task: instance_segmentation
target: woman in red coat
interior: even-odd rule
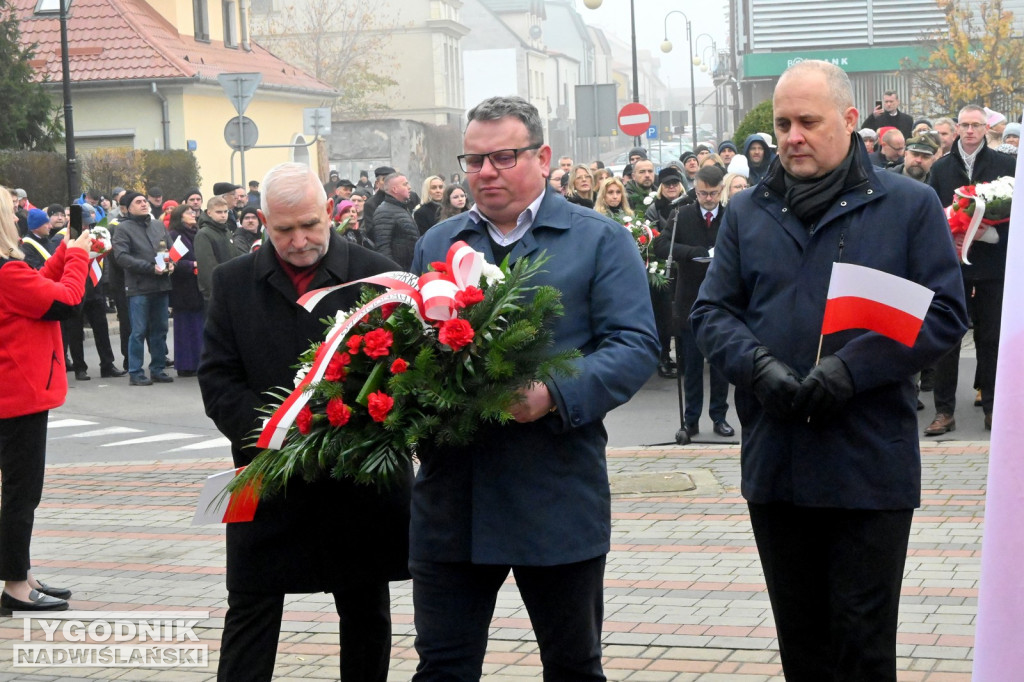
[[[35,510],[42,496],[48,411],[63,404],[68,389],[59,320],[70,315],[83,296],[91,241],[88,231],[73,241],[66,238],[38,272],[23,262],[9,190],[0,186],[0,377],[4,377],[0,400],[0,578],[5,583],[0,599],[0,615],[10,615],[12,611],[67,610],[71,590],[48,586],[31,575],[29,550]]]

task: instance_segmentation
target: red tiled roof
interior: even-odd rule
[[[253,43],[251,51],[227,48],[220,41],[200,42],[190,35],[183,35],[165,18],[143,0],[73,0],[68,18],[70,75],[73,83],[95,83],[130,80],[190,79],[201,82],[215,82],[219,74],[232,72],[263,73],[262,88],[280,89],[332,96],[333,88]],[[11,0],[20,22],[22,44],[37,43],[32,64],[38,73],[48,75],[50,81],[58,82],[62,80],[59,23],[57,16],[37,17],[33,15],[37,0]]]

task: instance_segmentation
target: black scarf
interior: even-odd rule
[[[818,178],[803,179],[792,176],[780,169],[773,188],[785,197],[785,203],[801,221],[812,229],[841,193],[867,180],[858,158],[858,151],[861,147],[861,143],[856,133],[852,133],[849,152],[843,161],[833,170]]]

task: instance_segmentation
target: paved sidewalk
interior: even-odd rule
[[[735,446],[691,446],[611,450],[608,462],[616,490],[661,490],[617,493],[613,505],[613,545],[606,576],[605,669],[609,679],[637,681],[761,682],[782,680],[772,618],[744,503],[738,493],[739,449]],[[22,619],[0,619],[0,680],[169,680],[187,682],[214,679],[225,602],[223,529],[190,524],[201,480],[230,466],[227,456],[203,459],[107,464],[70,464],[48,466],[43,502],[37,514],[33,545],[34,571],[44,579],[75,589],[72,609],[115,611],[200,610],[211,614],[195,631],[210,651],[208,668],[13,668],[13,646],[23,638]],[[923,442],[924,504],[915,517],[903,593],[899,632],[900,680],[928,682],[970,681],[988,444],[959,442]],[[337,618],[327,594],[289,597],[276,669],[279,680],[337,679]],[[496,682],[540,677],[539,659],[522,603],[510,582],[499,597],[484,676]],[[393,585],[394,645],[390,680],[409,680],[415,667],[410,584]],[[693,491],[679,491],[688,478],[697,485]],[[43,641],[39,626],[32,628],[33,641]]]

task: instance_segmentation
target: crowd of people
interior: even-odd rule
[[[480,678],[497,593],[511,572],[532,621],[547,679],[604,680],[601,659],[604,569],[612,534],[603,416],[628,400],[654,373],[681,381],[683,438],[696,436],[704,409],[704,363],[710,363],[709,417],[718,436],[736,434],[726,418],[731,383],[743,432],[742,485],[776,623],[785,677],[794,680],[895,680],[897,608],[913,509],[920,504],[920,459],[915,408],[917,374],[932,368],[937,414],[926,436],[952,431],[960,342],[973,312],[981,406],[990,429],[1008,229],[972,247],[970,264],[960,263],[942,208],[960,186],[1012,175],[1020,126],[981,106],[968,105],[952,119],[912,120],[891,91],[859,127],[850,79],[835,65],[808,59],[786,70],[774,92],[775,130],[736,142],[703,143],[659,169],[638,146],[619,178],[602,165],[552,157],[537,108],[518,97],[491,97],[470,110],[458,163],[466,178],[429,175],[417,195],[406,174],[384,165],[352,182],[333,173],[326,183],[301,164],[281,164],[248,188],[218,182],[210,199],[193,189],[172,206],[157,189],[82,194],[83,227],[106,225],[112,242],[99,278],[108,288],[88,307],[89,232],[72,239],[63,205],[36,210],[21,189],[0,196],[0,371],[6,377],[31,367],[0,400],[0,578],[5,581],[0,610],[66,610],[71,590],[47,586],[31,575],[28,553],[32,515],[41,494],[47,411],[63,401],[65,368],[88,380],[74,332],[60,333],[59,318],[94,327],[103,376],[124,376],[136,387],[168,382],[168,310],[174,313],[174,366],[179,376],[197,376],[207,413],[229,440],[236,467],[258,454],[248,437],[261,422],[264,391],[291,384],[296,356],[324,333],[320,318],[295,303],[310,290],[327,288],[325,310],[350,308],[359,292],[336,285],[397,269],[421,274],[463,240],[493,263],[544,253],[554,262],[536,281],[559,289],[567,312],[553,329],[556,348],[581,350],[575,373],[525,386],[507,424],[487,424],[463,447],[418,447],[419,468],[386,490],[333,479],[295,481],[288,494],[259,503],[254,521],[227,526],[228,601],[218,675],[221,680],[271,679],[285,593],[330,591],[339,612],[342,680],[386,680],[391,638],[388,581],[412,577],[419,681]],[[917,339],[911,348],[863,328],[821,337],[821,319],[835,261],[856,264],[918,283],[935,292]],[[654,288],[624,218],[642,213],[656,233],[650,248],[670,264],[671,286]],[[119,314],[123,362],[114,362],[103,315],[108,297]],[[313,518],[333,523],[329,542]]]

